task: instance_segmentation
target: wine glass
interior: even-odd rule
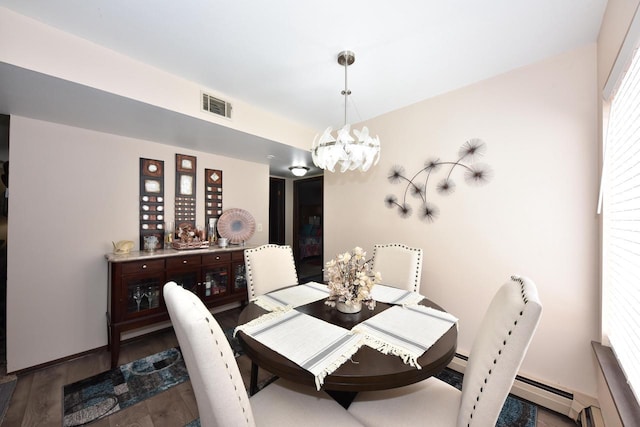
[[[154,287],[150,286],[149,285],[146,296],[147,295],[149,309],[154,307],[153,303],[154,297]]]
[[[136,301],[137,307],[137,311],[140,311],[141,300],[145,295],[142,291],[140,287],[141,286],[137,286],[132,296],[135,301]]]

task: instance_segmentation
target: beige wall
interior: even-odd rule
[[[139,157],[165,160],[165,187],[167,220],[174,217],[173,195],[175,191],[175,153],[197,156],[198,177],[201,184],[205,167],[223,170],[223,209],[242,208],[252,213],[258,223],[264,224],[262,232],[256,232],[249,244],[265,244],[268,239],[268,216],[269,174],[268,165],[248,162],[180,148],[19,117],[12,115],[10,132],[11,190],[9,221],[8,281],[7,298],[7,370],[11,372],[106,345],[107,337],[105,314],[107,307],[108,272],[104,254],[112,250],[112,241],[127,239],[138,243]],[[204,223],[203,191],[197,191],[198,222]]]
[[[598,335],[597,220],[595,213],[597,194],[597,146],[596,45],[591,45],[376,118],[367,123],[372,132],[379,134],[382,142],[382,156],[379,164],[367,173],[325,174],[325,260],[358,244],[370,252],[374,243],[400,242],[422,248],[425,252],[421,291],[459,317],[459,353],[468,354],[480,320],[496,289],[514,273],[529,276],[537,283],[544,308],[542,319],[521,370],[525,376],[595,396],[596,382],[590,344]],[[390,193],[402,198],[404,186],[387,182],[387,176],[393,165],[402,165],[409,174],[419,171],[427,159],[455,160],[460,146],[474,136],[486,141],[488,150],[484,160],[494,171],[493,181],[482,187],[468,187],[459,171],[453,173],[458,189],[447,197],[439,196],[431,185],[428,190],[429,199],[440,208],[440,216],[434,224],[423,223],[415,214],[405,220],[385,206],[384,199]],[[410,203],[417,209],[416,199],[410,197]]]
[[[315,131],[281,116],[259,109],[211,88],[178,77],[121,54],[18,14],[0,6],[0,61],[20,67],[74,82],[128,98],[136,100],[244,132],[307,150],[307,141],[312,141]],[[233,120],[218,117],[200,110],[200,93],[202,89],[233,104]]]

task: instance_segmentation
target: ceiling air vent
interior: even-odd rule
[[[232,108],[231,104],[225,101],[221,100],[203,92],[202,93],[202,109],[211,113],[227,118],[231,118],[231,112]]]

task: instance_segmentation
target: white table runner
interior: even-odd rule
[[[238,326],[233,334],[242,331],[261,343],[297,364],[314,375],[317,389],[321,388],[325,377],[333,372],[351,357],[363,345],[363,336],[352,334],[348,330],[292,309],[285,309],[266,314],[243,325]]]
[[[327,286],[323,284],[315,282],[310,282],[279,290],[262,295],[253,300],[256,304],[266,310],[271,311],[288,308],[293,308],[329,297],[329,290]]]
[[[417,304],[425,298],[424,296],[416,292],[413,292],[385,285],[377,284],[372,288],[371,295],[374,300],[385,303],[400,305],[410,305]]]
[[[432,308],[419,305],[411,306],[394,306],[355,326],[351,331],[365,336],[364,344],[386,354],[392,354],[401,357],[404,362],[421,369],[416,360],[453,326],[457,327],[457,318],[447,313]]]

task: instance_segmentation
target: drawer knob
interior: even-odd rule
[[[216,260],[220,260],[220,256],[216,256]]]
[[[147,266],[145,263],[143,266],[142,264],[142,269],[146,269],[147,267]]]
[[[187,260],[183,260],[183,264],[187,264],[188,261]]]

